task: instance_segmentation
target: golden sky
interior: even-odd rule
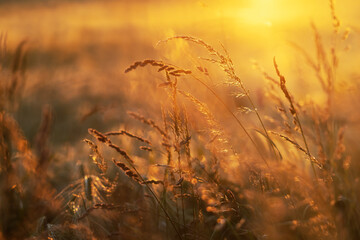
[[[313,34],[309,23],[314,22],[326,40],[332,32],[332,22],[329,1],[323,0],[236,0],[221,1],[85,1],[60,3],[56,1],[15,4],[0,4],[0,31],[7,32],[9,48],[13,47],[24,38],[28,39],[33,49],[40,49],[45,52],[55,49],[65,54],[70,53],[83,54],[82,46],[91,46],[96,49],[100,49],[105,46],[115,46],[121,49],[120,53],[123,61],[117,65],[124,68],[135,60],[153,57],[162,57],[162,46],[156,47],[157,41],[176,35],[188,35],[198,37],[219,48],[220,41],[229,51],[240,71],[247,77],[253,59],[260,62],[267,70],[272,69],[272,59],[275,55],[285,74],[294,74],[295,67],[299,64],[294,62],[294,57],[299,58],[298,54],[289,46],[289,42],[294,42],[314,53]],[[335,11],[341,22],[340,34],[344,33],[349,26],[354,33],[360,29],[358,25],[359,17],[360,1],[349,0],[335,1]],[[175,46],[177,54],[172,50],[170,55],[175,55],[179,58],[184,58],[182,46]],[[348,40],[353,50],[357,48],[359,39],[355,35]],[[88,54],[84,56],[85,60],[89,62]],[[155,56],[154,53],[159,51],[159,55]],[[180,59],[173,59],[174,63]],[[350,64],[344,67],[351,68]],[[341,49],[347,48],[341,45]]]

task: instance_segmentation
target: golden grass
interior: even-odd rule
[[[125,70],[122,81],[123,87],[118,89],[115,95],[98,94],[101,98],[92,98],[93,102],[122,95],[121,115],[115,123],[108,123],[117,112],[110,113],[114,102],[103,107],[100,103],[88,107],[86,113],[77,115],[78,127],[88,132],[75,137],[76,126],[71,128],[76,142],[65,150],[51,142],[59,136],[52,136],[52,130],[62,116],[55,107],[45,103],[39,116],[32,112],[31,117],[39,119],[37,130],[31,135],[21,120],[26,103],[24,87],[28,80],[26,73],[27,41],[21,41],[15,49],[11,59],[7,59],[6,35],[0,34],[1,92],[0,117],[0,239],[243,239],[247,240],[280,239],[360,239],[359,173],[357,136],[349,131],[357,132],[359,118],[354,101],[341,92],[341,56],[340,43],[347,40],[348,30],[341,36],[342,27],[334,3],[329,0],[330,16],[332,20],[332,35],[324,37],[313,22],[314,53],[297,43],[291,43],[311,72],[310,85],[319,84],[326,101],[322,102],[307,98],[291,88],[287,71],[273,59],[273,73],[254,62],[255,67],[268,83],[261,86],[262,92],[252,91],[251,80],[238,71],[238,66],[223,45],[218,49],[201,39],[189,36],[173,36],[157,43],[157,48],[179,44],[200,57],[196,58],[181,52],[183,59],[172,64],[172,59],[160,60],[148,59],[131,63]],[[355,119],[351,123],[342,112],[346,107]],[[123,107],[125,103],[139,110],[126,112]],[[87,126],[88,121],[98,116],[104,117],[90,122],[95,126]],[[73,101],[64,110],[79,102]]]

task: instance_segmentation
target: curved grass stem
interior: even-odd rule
[[[263,155],[260,151],[257,145],[254,140],[251,136],[250,134],[238,117],[234,114],[230,108],[221,98],[215,91],[204,82],[203,81],[192,74],[191,75],[192,77],[199,82],[209,90],[215,97],[224,107],[228,112],[234,119],[244,132],[254,146],[262,160],[263,160],[267,167],[270,167],[267,161]]]

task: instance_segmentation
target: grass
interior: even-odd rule
[[[260,93],[251,90],[250,79],[240,78],[230,52],[220,44],[219,49],[196,37],[174,36],[158,42],[157,49],[174,43],[185,44],[197,56],[171,64],[171,59],[163,60],[147,59],[131,63],[124,71],[131,81],[116,93],[106,88],[95,97],[85,90],[85,94],[69,100],[69,105],[55,105],[46,101],[42,102],[41,111],[30,112],[25,122],[22,117],[32,93],[26,86],[31,83],[27,77],[28,41],[22,41],[12,50],[7,48],[7,35],[0,34],[1,111],[0,116],[0,239],[242,239],[360,239],[359,177],[357,124],[359,120],[356,106],[359,90],[355,83],[346,88],[341,81],[341,44],[347,41],[348,30],[343,30],[333,2],[329,1],[333,28],[331,36],[324,37],[313,22],[314,54],[297,42],[292,44],[299,60],[307,63],[310,86],[320,85],[324,101],[304,97],[292,88],[281,64],[273,60],[273,68],[265,70],[256,62],[255,67],[266,81]],[[72,127],[68,139],[71,145],[64,145],[59,131],[53,131],[68,112],[78,114],[65,127]],[[99,104],[76,109],[83,98]],[[121,117],[115,118],[120,112],[110,110],[120,106],[111,104],[111,99],[121,101]],[[133,107],[139,110],[125,112]]]

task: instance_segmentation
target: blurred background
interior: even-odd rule
[[[333,30],[331,12],[328,1],[251,0],[229,1],[164,1],[158,0],[146,1],[0,1],[0,31],[6,38],[6,58],[4,66],[10,66],[16,47],[21,41],[26,40],[26,82],[21,104],[16,116],[31,139],[38,129],[40,118],[28,117],[32,115],[40,116],[43,105],[50,104],[54,109],[56,121],[53,135],[58,137],[51,142],[58,143],[71,142],[87,134],[87,127],[107,128],[123,120],[124,111],[144,105],[144,96],[140,94],[142,88],[147,89],[146,81],[162,77],[152,70],[125,75],[124,70],[135,61],[151,58],[166,61],[191,70],[200,64],[198,56],[206,56],[206,52],[200,50],[181,40],[158,44],[159,40],[178,35],[187,35],[200,38],[219,49],[224,45],[233,59],[238,74],[252,93],[261,93],[264,83],[261,73],[253,67],[255,61],[266,71],[274,75],[272,59],[276,58],[282,72],[287,78],[290,90],[305,100],[307,95],[323,100],[319,82],[306,80],[313,75],[304,57],[293,45],[299,46],[315,58],[314,34],[310,23],[315,24],[323,38],[324,44],[330,46]],[[346,42],[339,40],[336,45],[340,60],[338,81],[346,83],[357,78],[356,67],[359,56],[355,54],[359,49],[359,17],[360,1],[343,0],[335,3],[335,12],[340,20],[339,38],[350,30],[350,35]],[[223,81],[224,76],[213,73],[217,81]],[[142,79],[142,84],[133,79]],[[154,95],[148,95],[149,101]]]

